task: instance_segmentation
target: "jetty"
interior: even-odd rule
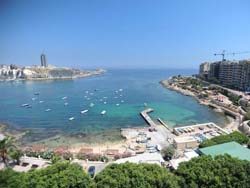
[[[159,118],[156,119],[166,128],[170,131],[172,132],[173,130],[169,127],[167,125],[164,121]]]
[[[150,109],[147,109],[141,112],[140,114],[144,119],[151,127],[155,127],[157,125],[155,123],[148,114],[149,113],[153,112],[153,109],[149,108]]]

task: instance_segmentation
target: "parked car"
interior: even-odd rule
[[[88,173],[91,177],[92,179],[94,177],[95,173],[95,166],[90,166],[88,169]]]

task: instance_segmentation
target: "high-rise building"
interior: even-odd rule
[[[46,58],[45,54],[41,54],[41,66],[43,67],[47,67]]]
[[[213,81],[217,80],[217,83],[221,84],[223,86],[244,91],[250,91],[250,60],[243,60],[239,61],[222,61],[210,63],[209,68],[209,70],[205,69],[208,73],[207,78],[203,76],[202,78],[203,78],[209,81]],[[202,72],[203,74],[204,72],[205,67],[204,69],[205,64],[204,63],[200,65],[200,76]]]
[[[219,71],[220,63],[222,62],[218,61],[220,62],[214,62],[210,64],[208,72],[208,80],[215,79],[217,79],[218,81],[219,77]]]

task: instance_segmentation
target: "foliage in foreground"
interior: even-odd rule
[[[219,187],[228,188],[249,188],[250,182],[250,162],[237,159],[232,157],[228,155],[218,156],[213,159],[211,156],[204,156],[195,158],[188,162],[181,163],[177,171],[175,172],[177,176],[183,177],[183,181],[180,186],[184,188],[215,188]]]
[[[83,172],[82,167],[77,164],[71,164],[67,162],[62,163],[57,163],[44,169],[36,170],[32,170],[26,173],[17,173],[12,170],[8,169],[4,171],[0,171],[0,187],[3,188],[89,188],[94,187],[94,184],[90,177],[85,173]]]
[[[240,144],[247,144],[249,140],[249,137],[241,133],[236,131],[237,132],[229,133],[231,134],[217,136],[209,140],[206,140],[202,142],[199,146],[201,148],[215,145],[224,143],[234,141],[239,143]]]
[[[60,162],[41,170],[32,170],[26,173],[19,173],[9,169],[0,172],[0,187],[3,188],[217,188],[221,187],[230,188],[249,188],[250,182],[250,162],[233,158],[228,155],[214,157],[208,156],[202,156],[180,164],[178,170],[171,172],[157,165],[149,164],[134,164],[130,163],[118,164],[113,164],[109,166],[100,173],[92,180],[82,169],[79,165],[75,164],[65,163]]]
[[[165,169],[157,165],[149,164],[141,164],[125,163],[123,164],[113,164],[96,176],[95,180],[97,188],[154,188],[178,188],[178,180],[179,178]]]

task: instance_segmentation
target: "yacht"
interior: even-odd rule
[[[82,113],[80,114],[84,114],[84,113],[88,112],[88,110],[84,110],[80,112]]]
[[[105,115],[106,113],[106,111],[104,109],[101,113],[101,115]]]
[[[70,121],[74,120],[75,118],[74,117],[70,117],[69,120]]]
[[[46,109],[45,112],[47,112],[51,111],[51,109]]]

